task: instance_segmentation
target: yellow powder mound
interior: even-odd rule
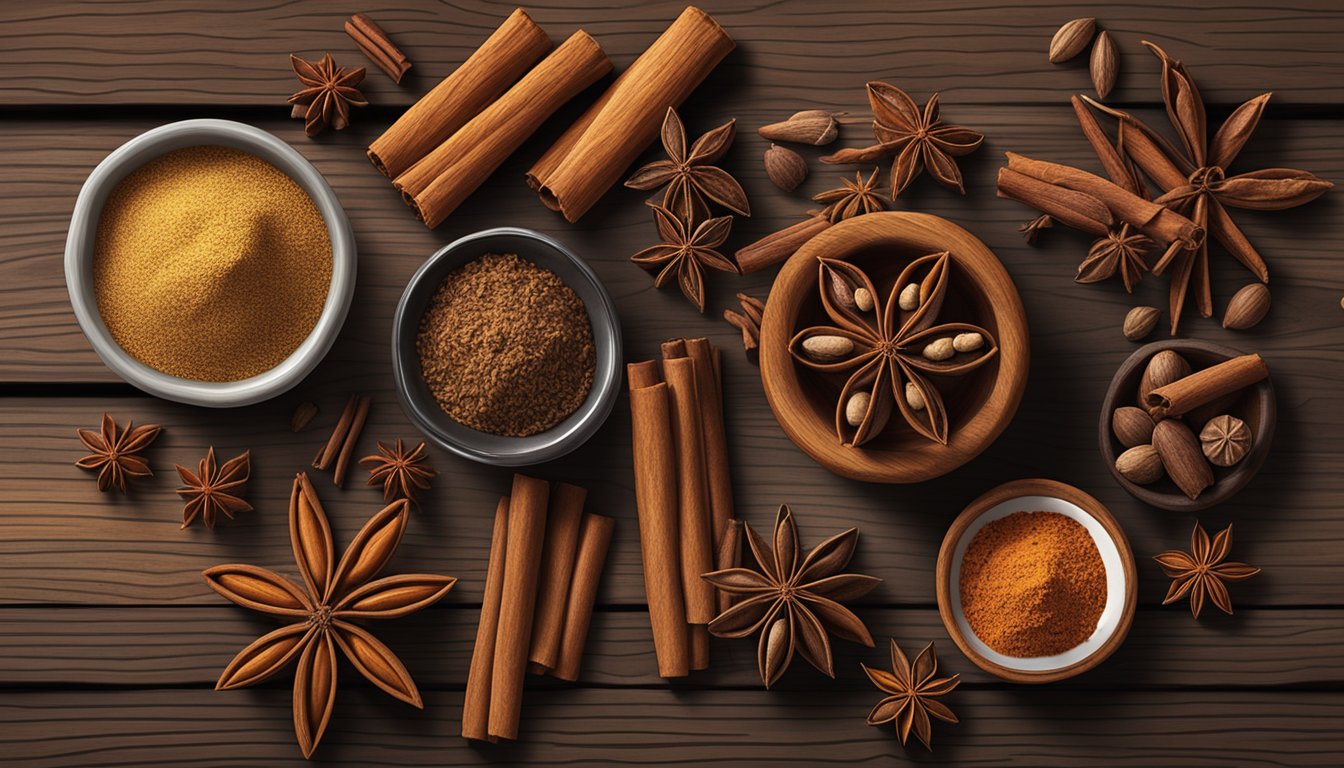
[[[239,149],[200,145],[169,152],[131,173],[115,188],[103,209],[97,233],[94,266],[95,291],[99,312],[116,342],[137,360],[166,373],[193,380],[219,382],[247,379],[277,366],[299,346],[317,324],[331,282],[332,254],[328,230],[314,202],[288,175],[268,163]]]

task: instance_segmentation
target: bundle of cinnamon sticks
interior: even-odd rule
[[[645,583],[659,672],[661,677],[680,677],[709,666],[707,624],[730,603],[700,576],[714,570],[736,565],[740,555],[740,537],[733,519],[733,501],[723,414],[720,351],[702,338],[672,340],[662,345],[663,359],[628,364],[636,493]]]
[[[480,621],[468,675],[461,733],[466,738],[490,741],[518,738],[525,674],[530,671],[569,681],[577,680],[599,582],[613,530],[614,519],[584,511],[585,489],[560,482],[552,489],[546,481],[515,474],[511,495],[501,499],[496,511]]]
[[[429,227],[436,227],[490,176],[559,107],[612,70],[612,64],[599,45],[582,29],[553,51],[547,34],[521,9],[517,9],[471,57],[408,110],[405,114],[369,147],[368,155],[375,166],[390,178],[420,219]]]

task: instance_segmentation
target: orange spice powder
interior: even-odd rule
[[[964,555],[960,571],[960,601],[972,631],[993,650],[1012,657],[1039,657],[1060,654],[1086,641],[1095,630],[1107,598],[1105,570],[1095,542],[1079,522],[1055,512],[1018,512],[988,523],[975,534]]]

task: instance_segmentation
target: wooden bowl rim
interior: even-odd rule
[[[850,219],[826,229],[801,247],[782,267],[767,298],[760,334],[760,369],[765,393],[775,418],[792,442],[824,467],[841,476],[869,482],[908,483],[927,481],[956,469],[986,450],[1012,421],[1025,390],[1030,360],[1030,343],[1025,311],[1010,275],[992,251],[971,232],[948,220],[928,214],[899,211],[874,213]],[[871,448],[846,448],[835,438],[833,422],[820,423],[787,406],[785,392],[804,400],[798,372],[787,348],[800,304],[816,291],[816,256],[824,254],[845,256],[874,244],[877,239],[936,252],[960,241],[951,255],[962,276],[967,276],[984,296],[997,329],[1000,350],[997,371],[989,397],[979,411],[951,435],[947,446],[931,442],[915,450],[895,451]],[[971,436],[983,429],[978,439]]]
[[[1194,339],[1168,339],[1147,344],[1132,353],[1118,368],[1112,379],[1102,403],[1098,431],[1099,450],[1116,482],[1136,499],[1164,510],[1180,512],[1198,512],[1226,501],[1242,490],[1258,472],[1268,456],[1277,421],[1277,406],[1271,379],[1267,378],[1253,386],[1257,394],[1261,416],[1254,435],[1252,448],[1246,457],[1213,485],[1193,501],[1181,493],[1164,493],[1134,483],[1123,477],[1114,466],[1118,455],[1111,428],[1111,414],[1120,404],[1122,383],[1132,378],[1135,393],[1144,367],[1153,355],[1168,349],[1181,353],[1193,351],[1226,359],[1247,354],[1230,346]]]
[[[1010,682],[1033,684],[1048,683],[1070,678],[1092,669],[1114,653],[1123,643],[1133,622],[1137,596],[1136,565],[1128,540],[1114,515],[1096,498],[1072,485],[1044,478],[1026,478],[1012,481],[996,486],[971,502],[952,523],[944,537],[936,564],[936,592],[939,614],[952,640],[969,660],[988,673]],[[1046,671],[1027,671],[1003,666],[983,656],[971,646],[954,619],[951,600],[961,598],[950,594],[952,560],[957,543],[973,522],[988,510],[1006,501],[1027,496],[1047,496],[1067,501],[1084,510],[1101,524],[1113,541],[1120,555],[1125,587],[1123,612],[1113,632],[1102,645],[1085,658],[1065,667]]]

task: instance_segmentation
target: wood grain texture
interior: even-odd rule
[[[1011,273],[1027,313],[1033,355],[1026,393],[1014,421],[988,451],[949,477],[897,489],[843,480],[815,464],[788,441],[766,406],[759,375],[718,313],[739,289],[763,297],[775,273],[711,277],[705,317],[626,260],[656,237],[640,193],[615,189],[574,227],[543,207],[522,175],[606,84],[588,89],[549,121],[437,231],[425,230],[364,156],[364,148],[416,98],[460,63],[514,6],[488,0],[373,0],[356,8],[313,0],[152,1],[58,0],[0,5],[0,432],[0,764],[25,767],[303,765],[291,730],[289,672],[255,690],[220,694],[209,689],[230,657],[271,624],[221,601],[200,580],[206,566],[244,561],[295,574],[284,517],[292,473],[305,467],[351,391],[375,397],[361,447],[414,434],[391,393],[389,342],[393,305],[413,271],[440,246],[481,227],[517,224],[553,235],[586,257],[617,302],[628,360],[654,357],[667,337],[705,335],[723,348],[724,405],[738,517],[767,530],[778,503],[792,504],[805,545],[854,524],[863,530],[852,570],[885,579],[857,608],[880,648],[836,642],[834,682],[797,660],[774,692],[760,691],[753,641],[714,641],[714,668],[671,686],[657,676],[640,567],[627,402],[584,449],[528,472],[588,488],[588,509],[617,519],[579,684],[529,679],[521,744],[471,748],[457,736],[490,539],[491,514],[511,475],[430,450],[438,476],[388,572],[439,572],[461,579],[444,603],[381,631],[425,691],[426,711],[400,706],[349,673],[317,762],[334,765],[811,765],[922,762],[1035,765],[1338,765],[1344,716],[1344,522],[1344,273],[1339,190],[1299,210],[1233,213],[1270,264],[1274,309],[1251,333],[1225,332],[1216,321],[1186,317],[1183,333],[1266,356],[1279,400],[1279,429],[1264,469],[1236,499],[1197,516],[1209,530],[1236,523],[1232,557],[1265,569],[1232,589],[1236,616],[1158,606],[1168,583],[1150,556],[1185,543],[1196,517],[1145,506],[1116,486],[1096,448],[1099,406],[1114,369],[1136,348],[1119,334],[1124,314],[1137,303],[1166,307],[1166,279],[1146,279],[1130,297],[1117,284],[1075,285],[1071,279],[1090,239],[1056,228],[1027,248],[1016,230],[1033,212],[993,194],[1004,151],[1097,168],[1068,105],[1069,94],[1090,91],[1085,56],[1059,67],[1045,62],[1049,38],[1064,19],[1095,15],[1120,45],[1120,81],[1110,100],[1162,125],[1157,62],[1138,42],[1149,38],[1188,63],[1217,124],[1241,101],[1269,89],[1276,94],[1235,170],[1287,166],[1344,181],[1340,129],[1344,99],[1344,7],[1333,0],[1272,4],[1138,0],[1105,7],[1071,2],[712,0],[704,3],[739,45],[681,110],[694,135],[736,116],[739,139],[723,162],[750,194],[754,218],[735,221],[730,249],[795,222],[848,169],[820,165],[820,154],[870,142],[863,81],[887,78],[921,101],[941,90],[946,119],[987,133],[985,147],[961,161],[969,192],[964,199],[920,178],[895,207],[946,216],[986,242]],[[257,407],[222,413],[153,400],[119,383],[95,358],[69,312],[61,264],[69,216],[83,178],[116,146],[156,124],[200,116],[240,119],[275,133],[315,162],[349,212],[362,256],[351,318],[324,364],[293,392]],[[1122,524],[1136,555],[1140,605],[1127,642],[1101,666],[1073,680],[1041,688],[1008,687],[980,671],[952,647],[934,606],[934,563],[944,532],[962,507],[991,486],[1030,475],[1063,479],[1098,497]],[[342,65],[367,65],[340,25],[354,9],[369,13],[416,62],[400,88],[372,69],[352,129],[309,141],[283,103],[296,88],[285,55],[331,52]],[[878,698],[857,667],[882,661],[891,636],[907,646],[937,641],[943,668],[966,681],[947,701],[964,723],[935,727],[932,755],[862,721]],[[526,6],[556,43],[583,27],[623,70],[686,4],[539,0]],[[73,430],[95,425],[102,410],[166,427],[149,456],[157,475],[126,498],[104,495],[72,463],[82,452]],[[181,530],[174,464],[198,460],[207,448],[253,451],[252,512],[217,528]],[[836,145],[802,150],[813,171],[803,188],[785,196],[765,179],[756,127],[813,106],[848,112]],[[315,478],[341,546],[383,503],[359,471],[343,491]],[[1218,309],[1252,276],[1215,246],[1213,292]],[[288,432],[291,410],[306,399],[323,409],[305,432]]]

